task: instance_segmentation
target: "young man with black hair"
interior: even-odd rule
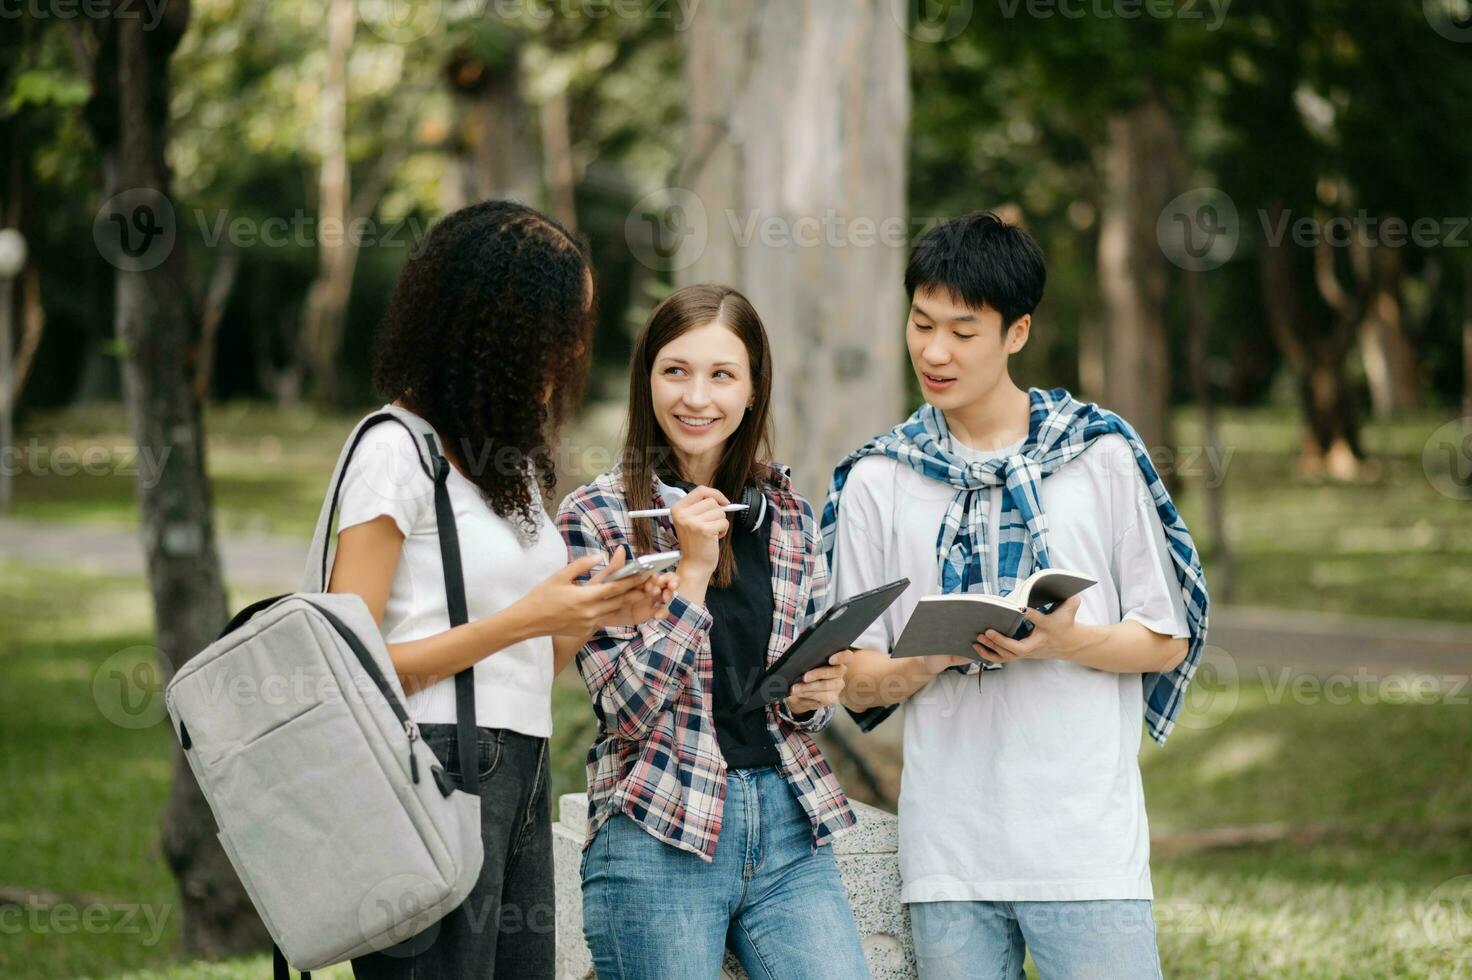
[[[910,419],[851,454],[837,468],[822,522],[838,595],[850,595],[908,576],[912,586],[859,640],[842,700],[866,731],[906,701],[900,812],[902,899],[909,905],[922,978],[1021,977],[1029,948],[1044,978],[1160,976],[1152,913],[1148,826],[1138,763],[1142,718],[1156,742],[1165,742],[1205,641],[1207,592],[1197,552],[1137,433],[1121,418],[1062,390],[1017,387],[1008,360],[1026,344],[1045,281],[1044,256],[1031,236],[988,212],[966,215],[932,229],[916,244],[907,269],[907,347],[926,402]],[[956,655],[894,660],[888,654],[922,595],[973,591],[1004,595],[1041,567],[1067,568],[1094,577],[1098,583],[1046,613],[1028,609],[1032,632],[1022,639],[980,634],[974,649],[986,666]]]

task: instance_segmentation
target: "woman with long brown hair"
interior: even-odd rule
[[[600,978],[716,977],[728,945],[752,977],[852,978],[868,972],[830,843],[856,821],[834,774],[811,737],[833,717],[849,652],[806,674],[784,700],[747,714],[737,712],[762,673],[826,607],[828,578],[814,513],[769,453],[770,348],[761,320],[744,296],[729,287],[702,285],[677,290],[653,311],[632,353],[627,437],[621,464],[568,496],[558,516],[572,558],[624,550],[641,554],[679,548],[678,589],[663,613],[637,626],[600,628],[576,655],[578,666],[592,697],[600,728],[588,758],[589,828],[582,869],[585,932]],[[630,511],[665,507],[668,517],[630,518]],[[725,511],[733,501],[748,504],[745,511]]]

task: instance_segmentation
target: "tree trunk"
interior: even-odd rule
[[[456,53],[447,70],[459,111],[456,163],[445,182],[444,201],[447,211],[489,199],[511,200],[535,206],[540,203],[540,168],[536,151],[536,139],[528,114],[522,86],[519,45],[508,39],[508,53],[494,63],[467,52]]]
[[[218,331],[238,274],[242,258],[241,250],[227,237],[221,242],[220,253],[202,301],[201,334],[195,368],[194,388],[196,397],[202,405],[208,402],[211,389]]]
[[[1079,324],[1078,341],[1078,358],[1079,396],[1088,400],[1099,402],[1103,400],[1107,390],[1105,368],[1104,330],[1096,315],[1086,314]]]
[[[21,325],[20,346],[15,350],[9,394],[9,412],[14,413],[18,406],[45,328],[45,310],[42,304],[39,263],[32,244],[29,256],[17,279],[11,314],[18,304],[20,317],[11,321]],[[20,147],[20,128],[14,119],[0,121],[0,164],[7,176],[0,218],[0,226],[18,230],[32,243],[38,241],[39,231],[34,225],[33,184],[28,155]]]
[[[162,261],[152,266],[119,264],[115,289],[115,329],[123,350],[124,397],[136,446],[162,463],[156,483],[140,480],[137,489],[161,672],[164,678],[213,640],[227,619],[204,457],[203,425],[188,362],[195,341],[184,248],[169,246]],[[96,134],[103,153],[107,198],[123,190],[150,196],[155,205],[169,201],[170,173],[165,158],[168,118],[168,60],[188,24],[188,5],[169,5],[158,29],[145,30],[139,18],[119,13],[103,23],[95,109],[105,121]],[[189,956],[214,956],[262,948],[269,939],[217,840],[212,815],[176,743],[173,748],[173,787],[162,818],[162,851],[179,884],[183,948]],[[130,207],[117,213],[119,228],[154,219]]]
[[[1272,334],[1297,379],[1304,415],[1304,426],[1298,470],[1305,476],[1328,475],[1341,480],[1358,477],[1363,454],[1360,447],[1358,413],[1345,373],[1345,359],[1356,335],[1356,317],[1337,314],[1333,328],[1327,330],[1310,318],[1301,301],[1301,280],[1295,259],[1297,252],[1291,243],[1263,241],[1259,253],[1259,277],[1264,308]],[[1269,208],[1265,226],[1282,227],[1284,206],[1277,203]],[[1332,287],[1320,276],[1320,287],[1333,295]]]
[[[301,397],[303,385],[300,375],[305,372],[315,393],[328,405],[342,403],[341,372],[335,369],[356,262],[356,249],[349,241],[349,168],[346,151],[348,90],[347,68],[357,13],[353,0],[330,0],[326,14],[327,35],[326,64],[319,115],[320,162],[318,174],[317,229],[318,273],[309,289],[304,306],[295,376],[286,387],[288,401]]]
[[[569,124],[569,107],[565,85],[559,85],[547,98],[540,111],[543,155],[545,162],[548,208],[552,216],[570,231],[576,232],[575,190],[577,177]]]
[[[1463,376],[1462,381],[1462,416],[1466,419],[1472,420],[1472,266],[1463,266],[1463,293],[1464,297],[1462,331]]]
[[[1409,340],[1401,293],[1402,254],[1400,249],[1382,246],[1370,250],[1369,273],[1369,296],[1358,329],[1361,353],[1371,396],[1372,410],[1377,418],[1386,418],[1394,414],[1414,411],[1419,405],[1419,385],[1415,353]]]
[[[12,385],[12,413],[18,408],[30,370],[43,335],[46,317],[41,295],[39,268],[33,258],[24,270],[21,294],[22,322],[23,330],[19,349],[16,356]]]
[[[687,34],[688,137],[683,184],[687,217],[702,248],[678,251],[678,281],[730,283],[749,297],[770,333],[774,352],[773,413],[779,459],[791,465],[798,489],[820,503],[835,463],[863,441],[895,424],[902,409],[904,293],[903,272],[912,233],[906,217],[906,153],[910,107],[905,36],[893,26],[888,0],[734,0],[699,6]]]
[[[1169,458],[1171,443],[1170,423],[1171,383],[1169,348],[1165,317],[1169,268],[1156,234],[1157,219],[1173,194],[1178,149],[1174,122],[1155,96],[1113,117],[1108,123],[1109,140],[1104,155],[1105,196],[1101,217],[1098,265],[1105,319],[1106,385],[1102,402],[1134,425],[1152,454],[1160,453]],[[1175,483],[1169,467],[1161,468],[1168,483]]]
[[[1203,456],[1209,467],[1201,482],[1212,555],[1214,563],[1213,591],[1219,600],[1230,602],[1236,573],[1232,550],[1226,531],[1224,472],[1216,472],[1215,465],[1227,465],[1222,451],[1214,398],[1211,390],[1207,350],[1211,326],[1202,271],[1183,270],[1183,297],[1187,323],[1188,351],[1193,392],[1201,414]]]

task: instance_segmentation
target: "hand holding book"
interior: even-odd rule
[[[1003,661],[985,656],[975,645],[990,632],[1010,641],[1027,643],[1027,636],[1047,620],[1048,633],[1025,649],[1036,651],[1045,642],[1054,643],[1062,634],[1059,630],[1071,624],[1078,605],[1077,594],[1097,583],[1094,578],[1064,569],[1044,569],[1034,573],[1007,597],[973,593],[931,595],[920,599],[891,654],[895,658],[914,657],[961,656],[993,669]],[[1051,621],[1047,610],[1062,613],[1067,606],[1066,620]]]
[[[978,635],[973,647],[978,656],[987,664],[1002,664],[1019,659],[1067,659],[1075,644],[1075,616],[1082,601],[1075,595],[1054,606],[1047,614],[1035,608],[1024,608],[1025,620],[1021,638],[1005,636],[995,629],[988,629]]]

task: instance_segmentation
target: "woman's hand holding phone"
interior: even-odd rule
[[[622,585],[628,582],[641,583],[640,588],[627,591],[625,605],[608,619],[600,622],[600,626],[623,626],[636,625],[648,619],[663,615],[673,598],[679,582],[677,572],[672,571],[660,573],[644,572],[613,581],[618,569],[628,564],[624,551],[620,549],[606,567],[593,576],[589,583]]]
[[[673,596],[676,580],[675,573],[635,575],[616,582],[604,581],[627,561],[620,548],[611,560],[584,585],[576,582],[606,560],[603,556],[591,555],[577,559],[538,584],[521,600],[531,621],[533,635],[591,636],[599,627],[635,624],[663,612],[663,608]]]

